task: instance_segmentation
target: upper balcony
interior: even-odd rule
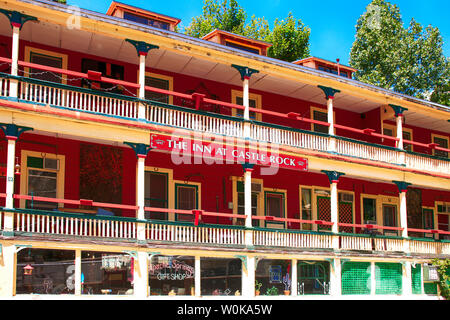
[[[38,22],[26,22],[20,30],[18,45],[18,75],[11,75],[12,51],[11,25],[6,16],[0,14],[0,29],[4,50],[1,58],[0,95],[8,99],[15,98],[22,102],[81,112],[149,123],[165,128],[174,128],[228,137],[242,138],[245,126],[249,127],[250,137],[254,142],[265,142],[300,153],[392,169],[433,175],[448,178],[450,173],[449,148],[450,128],[448,108],[404,96],[342,77],[290,63],[284,62],[209,41],[196,39],[171,31],[154,28],[118,18],[86,11],[78,27],[57,22],[55,14],[70,16],[68,7],[43,1],[32,1],[27,8],[15,8],[37,17]],[[146,42],[156,45],[145,58],[145,86],[139,80],[139,60],[136,49],[128,39],[130,34],[143,35]],[[249,121],[243,120],[243,82],[240,73],[234,68],[234,64],[249,65],[258,69],[249,79]],[[326,96],[319,86],[334,87],[340,90],[333,99],[334,117],[333,124],[334,132],[330,135],[327,115]],[[403,113],[403,148],[399,147],[394,111],[388,104],[400,105],[407,108]],[[142,86],[146,95],[138,93]],[[123,36],[124,29],[128,31],[128,37]],[[50,13],[43,17],[43,11]],[[14,90],[9,86],[14,82]],[[96,25],[91,27],[87,21]]]

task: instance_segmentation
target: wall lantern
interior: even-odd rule
[[[33,267],[29,264],[27,265],[23,268],[24,272],[24,275],[32,275],[32,273],[34,269],[34,267]]]

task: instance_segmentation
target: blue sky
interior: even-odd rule
[[[284,19],[291,10],[295,18],[299,18],[311,29],[310,46],[311,55],[334,61],[339,57],[342,64],[348,64],[350,50],[354,40],[356,22],[371,0],[350,0],[334,1],[330,0],[312,1],[298,0],[294,1],[280,0],[238,0],[240,6],[244,8],[250,18],[253,14],[257,17],[265,17],[271,25],[276,18]],[[444,53],[448,58],[450,54],[450,20],[448,16],[450,9],[450,0],[391,0],[390,2],[399,6],[404,24],[408,25],[410,20],[414,17],[416,21],[425,26],[430,25],[439,28],[444,40]],[[188,27],[192,18],[202,13],[203,0],[175,0],[169,1],[119,0],[124,3],[181,19],[180,28]],[[76,5],[82,8],[102,13],[106,13],[111,1],[107,0],[67,0],[68,5]]]

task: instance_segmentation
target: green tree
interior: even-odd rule
[[[309,56],[309,43],[310,29],[304,25],[300,19],[296,20],[290,12],[285,20],[275,20],[273,30],[270,30],[269,23],[264,17],[260,18],[253,15],[247,24],[247,14],[243,8],[239,6],[237,0],[223,0],[220,4],[218,0],[205,0],[202,15],[193,18],[189,26],[185,28],[185,33],[192,36],[200,38],[214,30],[219,29],[241,35],[252,39],[266,41],[273,45],[268,51],[268,56],[289,62]]]
[[[412,18],[408,28],[404,28],[399,7],[384,0],[373,0],[366,9],[365,13],[359,18],[356,27],[356,38],[350,53],[350,65],[359,70],[354,74],[357,80],[409,95],[421,98],[429,98],[431,93],[448,81],[448,62],[443,53],[443,41],[439,29],[431,26],[424,28]]]
[[[277,18],[274,23],[274,30],[266,36],[264,40],[274,45],[268,49],[268,56],[282,60],[291,62],[300,59],[308,57],[310,52],[309,49],[309,45],[310,29],[304,25],[300,19],[296,20],[290,11],[286,20],[279,21]]]

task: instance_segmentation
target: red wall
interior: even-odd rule
[[[68,69],[76,71],[81,71],[81,58],[89,58],[124,66],[125,73],[124,75],[125,81],[136,83],[138,74],[138,60],[137,56],[131,59],[131,63],[120,62],[86,54],[38,44],[25,41],[20,41],[20,48],[19,59],[24,61],[24,53],[26,45],[62,53],[69,55],[68,64]],[[242,91],[242,87],[238,86],[231,86],[226,84],[159,70],[147,68],[147,71],[174,77],[174,91],[183,93],[198,88],[202,82],[209,92],[218,96],[221,101],[231,102],[231,89]],[[326,112],[325,97],[322,105],[298,99],[290,98],[275,94],[250,89],[250,92],[262,95],[262,104],[264,109],[283,113],[296,112],[306,117],[310,117],[310,107],[313,106],[321,108]],[[381,133],[381,126],[379,108],[373,110],[363,114],[335,108],[335,119],[337,124],[353,127],[358,129],[371,128]],[[262,120],[266,122],[288,126],[301,129],[310,130],[311,125],[304,122],[278,118],[273,116],[263,115]],[[379,139],[342,130],[336,130],[337,135],[369,142],[390,145],[389,142],[383,142]],[[413,137],[415,141],[426,143],[430,143],[432,130],[416,127],[412,127],[414,130]],[[10,56],[11,44],[11,38],[0,36],[0,42],[5,44],[0,54],[4,56]],[[418,147],[413,151],[428,153],[432,152],[428,149]],[[231,109],[222,107],[220,113],[227,114],[231,114]],[[68,84],[77,85],[81,83],[78,79],[77,81],[68,81]],[[435,133],[447,136],[450,134],[435,131]],[[177,104],[177,99],[175,98],[173,103]],[[0,70],[7,71],[0,67]],[[134,90],[128,89],[134,93]],[[406,127],[410,127],[407,123]]]

